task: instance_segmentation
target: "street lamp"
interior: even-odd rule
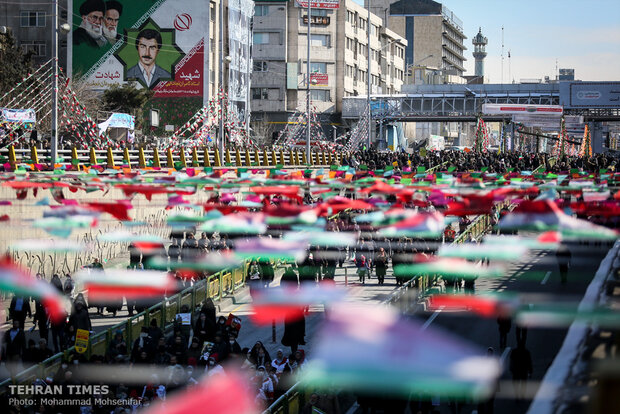
[[[311,64],[310,59],[311,26],[311,0],[307,0],[307,16],[308,14],[307,23],[307,73],[306,77],[307,93],[307,106],[306,135],[306,162],[311,164],[311,153],[310,142],[311,138],[310,123],[311,108],[310,107],[310,68]]]
[[[367,96],[368,117],[367,134],[368,134],[367,141],[367,149],[370,150],[371,140],[371,128],[372,112],[370,99],[371,93],[371,26],[371,0],[367,0],[368,15],[366,31],[367,29]]]
[[[220,109],[219,126],[219,132],[218,130],[219,140],[218,144],[219,150],[220,160],[224,160],[224,133],[224,113],[225,115],[224,106],[224,90],[223,86],[224,60],[229,64],[232,60],[231,56],[223,57],[223,47],[220,50],[220,86],[219,105]],[[221,46],[223,46],[223,40],[221,40]],[[222,34],[222,28],[219,33]]]
[[[71,28],[67,23],[62,24],[58,29],[59,8],[58,5],[58,0],[53,0],[53,4],[54,12],[52,18],[52,37],[53,59],[52,96],[51,127],[50,158],[51,166],[51,170],[54,170],[57,158],[58,142],[58,72],[58,36],[59,32],[65,34],[69,32]]]

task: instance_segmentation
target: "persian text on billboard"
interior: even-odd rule
[[[70,36],[70,67],[73,78],[83,78],[93,88],[106,88],[110,85],[133,81],[154,91],[154,97],[194,97],[203,95],[206,60],[205,53],[205,39],[208,33],[209,11],[201,0],[185,0],[181,2],[172,0],[136,1],[122,0],[105,2],[101,0],[73,0],[73,27]]]
[[[339,9],[339,0],[323,0],[321,1],[310,1],[310,8],[321,9]],[[298,0],[297,4],[302,8],[308,8],[308,1]]]

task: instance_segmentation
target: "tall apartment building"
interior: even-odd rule
[[[411,68],[423,66],[430,68],[443,75],[451,75],[462,76],[465,69],[464,64],[465,59],[464,52],[467,48],[464,44],[466,37],[463,32],[463,26],[461,20],[445,6],[432,0],[370,0],[372,13],[386,16],[388,28],[405,37],[408,43],[405,53],[405,61],[409,72]],[[407,83],[414,83],[414,76],[406,76]]]
[[[407,43],[403,37],[390,30],[385,29],[383,19],[370,13],[370,25],[368,11],[351,0],[345,0],[335,4],[338,8],[312,8],[310,14],[311,32],[309,41],[307,34],[308,15],[306,7],[302,7],[295,1],[270,1],[256,0],[253,28],[254,43],[253,48],[254,69],[252,77],[252,96],[251,104],[253,120],[284,123],[293,112],[306,110],[307,78],[307,47],[310,42],[310,93],[313,110],[320,114],[323,119],[337,122],[342,106],[342,97],[367,95],[368,55],[368,30],[371,30],[371,94],[387,94],[399,92],[404,80],[404,56]]]
[[[53,51],[52,44],[52,20],[54,13],[52,1],[44,2],[37,0],[21,0],[16,2],[0,2],[0,26],[5,26],[16,39],[18,45],[25,53],[32,52],[33,63],[37,66],[51,59]],[[59,38],[59,64],[66,69],[67,43],[67,37],[62,34]],[[59,0],[59,7],[60,13],[59,24],[66,23],[68,18],[67,9],[67,0]]]

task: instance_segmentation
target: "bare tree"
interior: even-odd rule
[[[274,124],[262,120],[260,121],[255,121],[251,122],[251,131],[250,135],[252,140],[257,146],[262,147],[273,144],[273,140],[272,137],[275,130]]]
[[[87,114],[91,116],[91,118],[98,121],[98,112],[103,111],[104,109],[104,102],[102,98],[102,93],[95,90],[90,86],[87,85],[84,78],[73,78],[69,86],[69,87],[75,94],[77,99],[84,107]]]

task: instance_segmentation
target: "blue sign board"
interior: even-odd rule
[[[620,82],[560,82],[560,103],[565,109],[580,108],[620,108]]]

